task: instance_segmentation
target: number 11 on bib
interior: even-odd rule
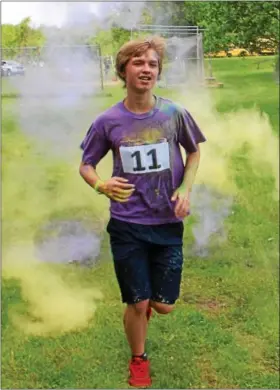
[[[127,146],[120,146],[120,153],[124,172],[126,173],[139,174],[157,172],[168,169],[170,169],[170,163],[169,146],[168,142],[164,142],[160,143],[147,145]]]

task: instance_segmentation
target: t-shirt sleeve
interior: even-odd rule
[[[183,110],[179,115],[178,141],[183,147],[187,153],[193,153],[197,151],[197,144],[201,143],[206,141],[206,139],[202,132],[195,121],[191,115],[187,110]]]
[[[110,149],[110,145],[105,133],[103,126],[98,125],[98,123],[93,123],[89,129],[85,137],[80,146],[83,151],[82,160],[83,164],[89,164],[95,167],[103,157],[107,154]]]

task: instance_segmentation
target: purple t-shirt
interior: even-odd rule
[[[122,102],[120,102],[99,115],[89,129],[86,136],[81,145],[83,152],[82,161],[95,167],[104,156],[111,150],[113,154],[113,175],[125,178],[131,183],[135,185],[135,191],[126,204],[111,200],[110,212],[112,217],[124,221],[149,225],[171,223],[181,221],[174,215],[175,202],[171,201],[172,194],[182,183],[184,172],[184,164],[180,149],[180,144],[189,154],[198,150],[196,144],[206,141],[204,136],[187,110],[169,100],[156,96],[156,104],[150,112],[143,114],[135,114],[127,110]]]

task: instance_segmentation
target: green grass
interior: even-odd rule
[[[181,295],[176,310],[168,316],[153,315],[150,325],[147,348],[152,364],[153,388],[279,388],[278,345],[279,322],[278,311],[278,203],[271,198],[273,182],[268,172],[264,172],[260,179],[252,170],[245,150],[232,156],[232,160],[238,192],[233,208],[233,212],[227,220],[228,240],[219,246],[214,246],[207,259],[200,259],[190,255],[187,249],[192,245],[191,220],[186,224],[185,239],[185,261]],[[107,235],[105,233],[98,265],[94,268],[83,268],[72,265],[53,268],[67,283],[77,279],[84,287],[100,287],[104,295],[93,318],[87,328],[56,336],[41,337],[24,335],[12,324],[9,309],[15,307],[23,313],[29,312],[28,303],[23,297],[17,280],[4,279],[2,289],[2,388],[126,388],[128,349],[122,329],[122,307],[112,265]],[[31,234],[52,217],[62,217],[95,218],[107,205],[106,200],[101,206],[82,182],[77,173],[78,158],[72,162],[49,159],[38,153],[32,141],[23,135],[13,113],[14,99],[4,99],[2,126],[3,174],[3,246],[7,248],[19,239],[28,240]],[[278,132],[279,117],[278,110],[278,88],[272,77],[272,58],[265,58],[265,62],[257,69],[256,58],[236,59],[213,59],[213,71],[216,78],[224,83],[224,89],[211,90],[217,109],[222,113],[255,106],[268,115],[274,130]],[[104,109],[123,97],[123,89],[111,87],[105,90],[113,96],[99,99],[99,103]],[[160,95],[170,96],[169,91],[160,89]],[[81,126],[83,133],[87,130]]]
[[[218,90],[214,91],[214,95],[217,99],[217,109],[221,112],[236,110],[242,107],[248,108],[255,107],[268,114],[275,130],[279,132],[279,117],[277,108],[279,105],[279,96],[278,91],[279,87],[275,82],[275,77],[274,70],[276,61],[275,57],[249,57],[244,59],[236,58],[214,59],[212,61],[213,74],[218,80],[224,83],[224,89],[222,93]],[[206,61],[206,67],[210,63]]]

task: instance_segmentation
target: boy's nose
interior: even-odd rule
[[[148,63],[145,63],[143,66],[143,71],[146,72],[150,72],[150,67]]]

